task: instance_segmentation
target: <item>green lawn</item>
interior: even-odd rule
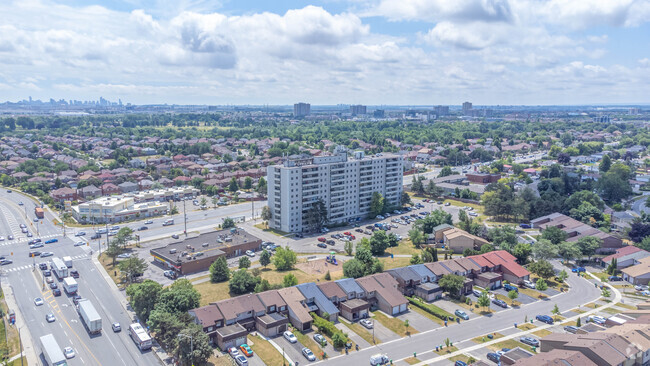
[[[501,350],[503,348],[508,348],[513,349],[519,347],[528,351],[534,353],[532,347],[522,343],[514,339],[510,339],[505,341],[504,341],[493,344],[487,346],[489,349],[497,351],[497,350]]]
[[[284,365],[284,360],[281,353],[267,341],[263,339],[258,336],[248,336],[252,339],[252,343],[251,347],[256,355],[268,366],[280,366]],[[230,359],[227,361],[231,361]]]
[[[476,337],[472,339],[473,342],[478,343],[483,343],[496,339],[502,338],[504,336],[500,333],[493,333],[493,338],[491,339],[488,338],[487,335],[481,336]]]
[[[453,353],[454,352],[458,351],[458,349],[456,346],[452,346],[448,347],[445,345],[436,352],[434,347],[433,352],[441,356]]]
[[[268,232],[277,236],[283,237],[289,235],[289,233],[274,229],[270,228],[269,228],[261,223],[259,224],[255,224],[254,227],[255,227],[266,232]]]
[[[415,306],[411,306],[409,310],[414,311],[424,316],[440,325],[441,325],[445,324],[443,320]]]
[[[299,343],[306,347],[310,349],[319,360],[323,360],[323,352],[319,345],[309,336],[302,333],[300,331],[294,330],[293,332],[297,339]]]
[[[417,364],[421,362],[420,360],[414,357],[410,357],[403,360],[410,365],[412,365]]]
[[[412,335],[418,333],[416,329],[415,330],[411,324],[407,330],[403,321],[397,318],[389,318],[384,314],[379,311],[374,312],[372,317],[377,321],[390,330],[397,334],[401,337],[404,337],[408,335]]]

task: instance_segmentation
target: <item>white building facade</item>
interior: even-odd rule
[[[388,204],[396,207],[400,206],[403,187],[403,156],[388,154],[367,157],[361,152],[356,152],[349,158],[344,148],[338,147],[333,155],[302,158],[289,158],[281,165],[269,166],[267,170],[268,202],[272,217],[269,223],[270,227],[287,232],[300,232],[312,230],[305,215],[316,201],[322,200],[327,209],[328,221],[332,223],[346,222],[367,217],[369,213],[372,196],[375,191],[382,194]]]

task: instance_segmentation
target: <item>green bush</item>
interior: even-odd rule
[[[335,348],[343,348],[348,341],[348,336],[337,328],[335,326],[332,322],[319,316],[314,313],[310,313],[314,320],[314,324],[320,332],[328,336],[332,339],[333,344]]]
[[[407,297],[407,298],[411,304],[443,320],[447,320],[449,318],[454,318],[451,314],[441,309],[436,306],[425,303],[417,298],[411,297]]]

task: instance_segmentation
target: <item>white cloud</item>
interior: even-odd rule
[[[393,0],[381,0],[377,6],[368,11],[368,15],[379,15],[384,16],[392,20],[421,20],[434,22],[443,20],[464,21],[510,21],[512,17],[509,0]]]

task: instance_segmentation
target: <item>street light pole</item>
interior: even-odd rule
[[[187,201],[183,200],[183,206],[184,214],[183,212],[184,218],[184,232],[186,237],[188,236],[187,229],[187,223],[186,206],[186,202]]]
[[[193,366],[193,337],[190,335],[182,334],[178,334],[177,338],[178,337],[185,337],[190,338],[190,352],[191,362],[191,366]]]

